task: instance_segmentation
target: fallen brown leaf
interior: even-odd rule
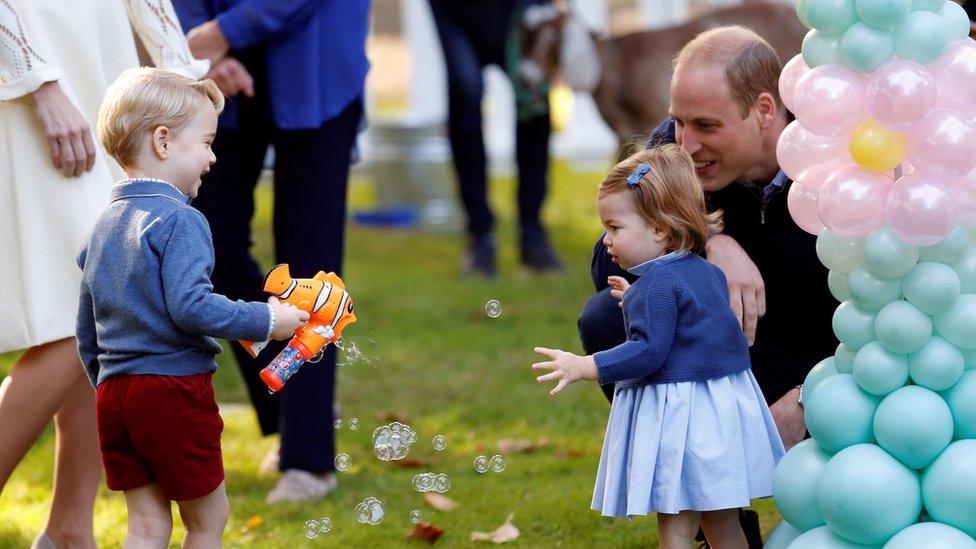
[[[520,534],[520,530],[511,523],[515,513],[510,513],[506,520],[503,524],[493,531],[488,533],[475,531],[471,533],[470,538],[473,541],[489,541],[498,544],[504,543],[518,538]]]
[[[547,437],[541,437],[535,440],[525,438],[515,439],[501,439],[497,441],[497,447],[500,452],[504,454],[521,453],[529,453],[543,447],[549,443]]]
[[[250,517],[241,528],[241,533],[245,533],[260,526],[263,522],[263,518],[259,515],[255,515]]]
[[[405,416],[401,414],[395,413],[379,413],[374,416],[380,421],[386,423],[394,421],[409,425],[410,419]]]
[[[454,509],[458,506],[457,502],[448,497],[438,493],[429,492],[424,495],[424,500],[426,504],[435,509],[442,511],[450,511]]]
[[[414,526],[413,530],[407,535],[407,539],[426,541],[432,544],[436,542],[443,534],[444,530],[437,527],[431,523],[425,522],[420,522]]]
[[[425,467],[431,464],[430,463],[416,458],[404,458],[399,460],[395,460],[395,463],[400,466],[406,468],[414,468]]]
[[[554,456],[560,459],[573,458],[578,458],[583,457],[587,454],[583,451],[579,450],[568,450],[566,451],[559,451],[555,452]]]

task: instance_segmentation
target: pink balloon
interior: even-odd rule
[[[837,136],[850,131],[868,115],[865,105],[865,90],[866,80],[862,75],[839,65],[829,64],[816,67],[801,76],[797,82],[793,99],[795,115],[808,131],[824,136]]]
[[[843,166],[836,162],[825,162],[812,167],[806,170],[792,183],[787,199],[788,209],[793,219],[799,227],[810,234],[818,235],[826,227],[821,220],[818,209],[818,198],[825,181]]]
[[[935,244],[945,238],[953,229],[957,223],[958,204],[956,195],[950,186],[943,184],[930,174],[917,173],[900,178],[892,187],[885,204],[885,215],[893,230],[905,241],[911,244],[923,246]]]
[[[865,96],[869,113],[882,125],[892,130],[904,131],[909,129],[934,107],[936,100],[936,82],[932,75],[920,64],[911,60],[896,59],[882,65],[872,73],[866,85]]]
[[[789,61],[784,66],[779,79],[778,87],[781,100],[788,110],[793,111],[793,101],[796,84],[799,78],[806,74],[810,69],[803,59],[802,54],[798,54]]]
[[[848,164],[853,165],[847,150],[847,143],[839,138],[826,137],[811,133],[802,126],[799,121],[794,120],[781,132],[777,145],[776,153],[779,166],[790,178],[795,180],[806,170],[827,161],[844,161]]]
[[[929,64],[929,68],[938,86],[938,98],[936,103],[938,107],[956,109],[971,114],[976,110],[976,44],[969,37],[949,44],[942,56]]]
[[[885,175],[866,171],[855,166],[839,169],[825,181],[818,197],[818,211],[823,224],[838,236],[852,238],[866,236],[883,224],[885,220],[884,207],[886,197],[893,181]]]
[[[907,134],[906,147],[906,158],[921,171],[930,173],[948,179],[963,177],[976,166],[976,126],[969,117],[958,111],[943,109],[935,109],[927,115]]]
[[[958,221],[968,227],[976,226],[976,169],[961,179],[954,180],[950,186],[955,194],[958,205]]]

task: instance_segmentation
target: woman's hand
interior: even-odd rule
[[[95,147],[88,122],[79,110],[74,106],[61,89],[57,81],[43,83],[32,95],[35,106],[35,113],[41,125],[49,145],[53,165],[67,177],[77,177],[93,168],[97,151]]]
[[[550,391],[550,395],[555,395],[568,385],[581,380],[598,380],[598,371],[592,356],[580,356],[560,350],[536,347],[535,352],[546,356],[553,360],[533,364],[532,369],[537,370],[552,370],[551,372],[537,377],[537,382],[542,383],[553,380],[558,380],[557,386]]]
[[[214,80],[221,92],[228,97],[232,97],[242,92],[246,97],[254,97],[254,83],[253,78],[241,62],[233,57],[226,57],[213,65],[205,77]]]
[[[216,63],[225,57],[230,49],[230,45],[216,20],[210,20],[195,27],[187,33],[187,41],[191,52],[194,57],[198,59],[208,59],[212,63]]]

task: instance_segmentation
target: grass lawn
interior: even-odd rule
[[[261,437],[229,353],[218,356],[217,392],[225,420],[223,446],[231,515],[224,539],[228,546],[294,547],[298,545],[387,547],[405,544],[413,508],[445,532],[438,544],[453,547],[478,545],[468,540],[472,530],[492,531],[511,513],[522,535],[511,545],[539,547],[647,547],[657,545],[654,518],[607,519],[588,509],[609,404],[594,384],[577,384],[555,398],[535,382],[529,366],[534,360],[533,346],[542,345],[580,352],[575,323],[579,308],[592,291],[588,273],[590,249],[600,230],[595,210],[595,189],[603,174],[579,174],[559,165],[554,167],[551,197],[544,212],[555,242],[569,269],[562,275],[532,276],[518,268],[514,207],[515,184],[508,177],[494,180],[491,197],[499,216],[500,278],[492,282],[458,277],[458,260],[464,242],[460,236],[349,227],[344,280],[356,303],[358,319],[344,334],[374,361],[338,367],[338,401],[344,421],[356,416],[362,424],[356,432],[343,425],[338,434],[338,451],[350,454],[353,466],[340,474],[340,491],[317,503],[267,505],[263,498],[276,479],[258,474],[258,462],[275,441]],[[54,445],[53,428],[49,428],[17,469],[0,498],[0,547],[26,547],[44,523],[50,498]],[[370,435],[388,413],[405,417],[420,437],[408,456],[426,462],[420,468],[407,468],[372,457]],[[100,547],[120,547],[126,527],[122,495],[102,489],[96,502],[95,529]],[[453,483],[446,495],[460,504],[454,511],[443,512],[427,507],[410,483],[414,474],[428,471],[447,473]],[[496,454],[499,439],[546,438],[546,444],[532,453],[506,454],[507,468],[503,473],[476,474],[471,464],[475,456]],[[269,192],[261,187],[255,249],[265,266],[270,266]],[[357,523],[354,505],[371,495],[385,503],[386,518],[377,527]],[[332,519],[332,531],[312,541],[303,536],[303,522],[325,516]],[[779,521],[771,501],[758,502],[764,533]],[[353,208],[369,194],[367,185],[357,177],[352,190]],[[484,304],[494,298],[504,307],[500,318],[485,316]],[[442,453],[432,449],[431,438],[443,434],[448,444]],[[0,355],[0,374],[7,371],[17,355]],[[178,546],[182,531],[178,525],[171,546]]]

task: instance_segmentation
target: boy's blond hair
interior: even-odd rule
[[[98,137],[107,152],[123,167],[132,166],[139,152],[144,136],[162,125],[175,132],[186,126],[194,116],[201,100],[207,100],[219,114],[224,106],[224,98],[214,81],[208,79],[197,81],[173,72],[155,68],[143,67],[124,71],[108,88],[99,111],[97,126]]]
[[[600,197],[619,192],[630,194],[634,208],[651,226],[666,233],[674,250],[689,251],[695,253],[703,253],[705,244],[710,236],[719,232],[722,228],[721,211],[710,213],[706,211],[704,195],[701,185],[694,171],[694,166],[691,156],[677,145],[667,144],[635,153],[615,166],[602,182],[598,195]],[[647,164],[651,169],[640,178],[636,186],[631,187],[627,180],[636,173],[640,164]]]

